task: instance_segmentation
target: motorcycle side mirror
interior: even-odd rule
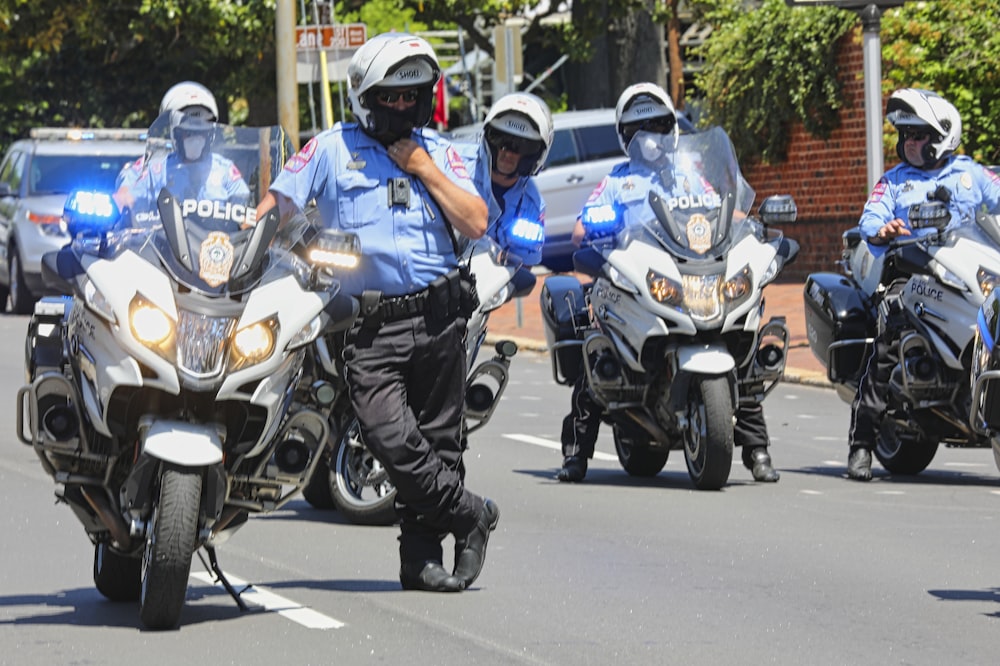
[[[109,193],[81,190],[71,192],[64,205],[62,225],[71,237],[82,235],[102,235],[115,227],[121,218],[121,213],[116,203]]]
[[[797,206],[792,196],[787,194],[780,194],[767,197],[761,204],[759,211],[759,215],[762,222],[767,225],[774,224],[789,223],[794,222],[797,218]]]
[[[935,200],[931,200],[911,205],[908,212],[909,224],[914,229],[935,228],[942,231],[947,226],[951,219],[951,214],[946,203]]]

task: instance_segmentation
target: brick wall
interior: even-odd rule
[[[842,37],[839,46],[838,64],[845,100],[840,112],[841,124],[826,141],[811,137],[798,122],[792,129],[787,161],[771,165],[764,164],[744,165],[744,175],[756,192],[758,206],[765,196],[782,193],[793,195],[798,208],[798,219],[796,223],[784,226],[783,233],[799,242],[801,248],[797,260],[783,272],[782,278],[798,280],[813,272],[838,270],[834,262],[840,258],[842,232],[856,224],[870,188],[867,182],[863,71],[863,56],[860,27]]]

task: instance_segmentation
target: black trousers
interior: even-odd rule
[[[858,388],[851,406],[851,418],[848,436],[849,447],[862,447],[872,450],[875,446],[875,440],[881,418],[887,407],[885,398],[892,369],[897,363],[895,345],[883,335],[878,335],[864,364],[864,369],[860,379]]]
[[[588,388],[585,376],[582,372],[574,385],[571,400],[571,412],[564,418],[561,436],[562,451],[564,456],[593,457],[603,410],[594,400]],[[769,437],[761,404],[737,407],[734,434],[734,445],[750,449],[769,446]]]
[[[450,533],[462,538],[474,528],[485,501],[465,488],[461,436],[466,366],[464,342],[465,319],[435,321],[429,317],[417,316],[383,324],[379,329],[356,326],[348,333],[344,352],[350,396],[366,445],[384,466],[397,491],[397,510],[400,520],[399,552],[402,562],[442,561],[442,540]]]

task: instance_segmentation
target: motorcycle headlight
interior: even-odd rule
[[[171,345],[175,329],[175,323],[166,312],[140,295],[136,295],[130,304],[129,311],[129,323],[132,334],[139,342],[163,354]]]
[[[728,280],[722,286],[722,296],[728,303],[733,304],[737,303],[745,299],[750,293],[752,289],[753,279],[753,273],[747,264],[739,273]]]
[[[721,275],[717,274],[709,275],[682,275],[683,283],[684,305],[692,318],[704,321],[713,319],[721,315],[721,306],[720,291]]]
[[[232,370],[238,370],[256,364],[267,358],[273,353],[278,326],[277,321],[273,319],[257,322],[236,331],[233,337],[232,353],[233,359]]]
[[[999,283],[1000,285],[1000,275],[985,268],[980,266],[977,272],[977,282],[981,290],[984,297],[988,297]]]
[[[647,274],[646,278],[647,286],[651,295],[657,302],[674,307],[680,306],[684,299],[684,290],[681,284],[660,273],[651,269]]]

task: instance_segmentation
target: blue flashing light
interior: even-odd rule
[[[519,241],[523,243],[533,245],[543,243],[545,238],[544,229],[543,225],[539,222],[523,218],[518,218],[512,226],[510,233],[512,239]]]
[[[619,208],[611,204],[584,206],[581,218],[587,239],[595,239],[614,235],[624,227],[624,220]]]
[[[76,236],[82,234],[99,234],[111,229],[120,218],[120,212],[111,195],[105,192],[98,192],[79,190],[70,194],[65,203],[63,215],[67,229],[71,236]]]

